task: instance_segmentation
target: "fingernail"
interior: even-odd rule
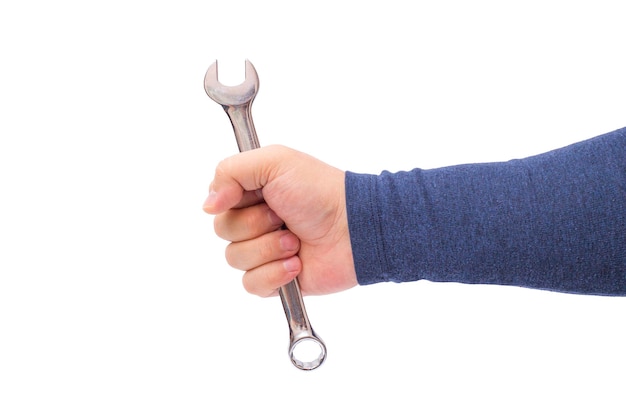
[[[287,232],[287,233],[280,237],[280,246],[282,250],[287,251],[293,251],[297,249],[299,244],[299,241],[297,237],[289,232]]]
[[[278,216],[273,210],[269,209],[268,212],[271,224],[274,225],[279,226],[283,224],[283,220],[279,217]]]
[[[203,204],[203,208],[208,210],[212,209],[215,203],[217,197],[217,193],[216,192],[211,190],[208,196]]]
[[[299,270],[300,266],[300,261],[298,257],[294,256],[284,261],[283,264],[284,267],[287,272],[295,272]]]

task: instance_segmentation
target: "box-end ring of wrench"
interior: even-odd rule
[[[261,147],[260,146],[251,115],[251,107],[259,87],[259,80],[256,70],[249,60],[245,61],[245,80],[238,86],[225,86],[219,82],[217,60],[207,70],[204,81],[204,87],[208,96],[223,107],[231,121],[240,153]],[[326,358],[326,346],[313,330],[307,315],[297,278],[278,289],[290,330],[289,356],[294,366],[302,370],[311,370],[320,366]],[[295,347],[302,343],[315,343],[319,351],[318,357],[312,360],[302,358],[298,360],[298,352]]]

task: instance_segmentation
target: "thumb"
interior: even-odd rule
[[[209,188],[209,195],[203,205],[203,210],[210,214],[217,214],[232,208],[249,206],[262,200],[261,189],[274,178],[278,176],[284,161],[290,160],[285,156],[289,149],[278,145],[271,145],[265,147],[244,152],[232,156],[221,161],[216,168],[214,178]]]

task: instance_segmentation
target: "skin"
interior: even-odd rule
[[[215,176],[209,188],[209,196],[203,206],[205,212],[215,215],[214,226],[217,236],[231,242],[226,248],[226,258],[229,265],[244,272],[243,285],[248,292],[262,297],[275,296],[279,287],[291,281],[297,276],[303,295],[321,295],[342,291],[357,285],[348,228],[345,198],[345,173],[308,155],[283,146],[273,145],[237,154],[222,161],[216,166]]]

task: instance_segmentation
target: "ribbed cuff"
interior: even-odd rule
[[[346,171],[345,182],[347,215],[354,262],[358,282],[361,286],[385,281],[384,276],[384,253],[381,239],[383,235],[382,226],[375,201],[376,189],[376,176],[368,174],[358,174]]]

